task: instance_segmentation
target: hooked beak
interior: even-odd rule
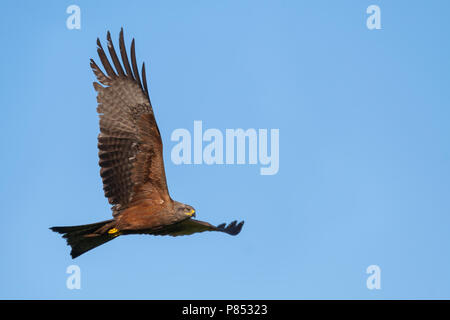
[[[196,216],[195,211],[193,208],[189,214],[191,217],[195,217]]]

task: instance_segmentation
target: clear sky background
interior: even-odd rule
[[[450,44],[449,1],[208,1],[10,1],[2,3],[1,36],[0,129],[1,167],[0,298],[72,299],[110,298],[137,299],[381,299],[450,298]],[[97,154],[98,117],[89,58],[97,59],[95,38],[100,37],[104,43],[109,29],[115,42],[123,25],[128,46],[134,36],[138,61],[147,63],[150,94],[163,138],[168,182],[172,198],[195,206],[198,218],[217,224],[243,218],[246,223],[240,235],[234,238],[222,233],[204,233],[186,237],[127,236],[116,239],[72,261],[64,239],[47,229],[51,226],[84,224],[109,219],[111,212],[102,190]],[[259,165],[175,165],[170,161],[171,133],[178,128],[193,129],[193,120],[202,120],[204,129],[251,128],[280,128],[280,170],[276,176],[260,176]],[[74,263],[81,268],[81,290],[66,289],[66,268]],[[375,264],[381,268],[381,290],[366,289],[366,267]],[[81,7],[81,30],[66,29],[67,7],[73,3]],[[368,30],[366,8],[373,4],[380,5],[382,30]]]

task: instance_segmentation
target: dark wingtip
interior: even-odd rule
[[[110,32],[111,31],[107,31],[107,37],[106,35],[108,46],[108,47],[112,44],[112,40]]]
[[[50,230],[54,232],[60,233],[64,233],[63,227],[59,227],[55,226],[53,227],[49,227]]]
[[[238,225],[237,222],[236,220],[227,225],[224,223],[217,226],[217,228],[218,230],[234,236],[239,234],[244,224],[244,221],[241,221]]]
[[[130,53],[131,57],[131,61],[134,75],[134,77],[137,82],[142,89],[143,87],[140,78],[138,69],[137,64],[135,50],[135,40],[133,37],[131,44]]]
[[[133,73],[130,66],[126,50],[123,28],[122,27],[119,36],[119,44],[120,52],[122,59],[123,64],[126,71],[126,75],[130,77],[134,80]]]

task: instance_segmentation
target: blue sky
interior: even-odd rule
[[[2,68],[0,104],[4,115],[0,118],[2,225],[0,236],[0,298],[65,299],[405,299],[450,297],[450,125],[450,89],[449,2],[439,1],[204,1],[49,1],[45,2],[13,1],[2,3]],[[220,233],[205,233],[179,238],[142,236],[121,237],[72,261],[64,240],[47,229],[51,226],[84,224],[108,219],[111,211],[102,191],[97,154],[98,121],[89,58],[96,58],[96,37],[104,42],[109,29],[115,42],[123,25],[128,46],[134,36],[138,61],[146,61],[151,98],[163,138],[168,182],[172,197],[197,208],[197,218],[219,224],[241,218],[247,222],[237,238]],[[171,133],[180,127],[193,131],[193,120],[202,120],[204,128],[280,129],[280,167],[277,175],[261,176],[257,165],[176,165],[171,162]],[[66,29],[67,7],[73,3],[81,7],[81,30]],[[81,290],[68,290],[66,268],[74,263],[81,268]],[[368,30],[366,8],[373,4],[380,6],[382,30]],[[381,270],[381,290],[368,290],[366,267],[377,264]]]

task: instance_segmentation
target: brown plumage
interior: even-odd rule
[[[98,81],[93,84],[97,94],[98,110],[100,121],[100,132],[98,139],[100,174],[103,182],[104,193],[112,207],[113,219],[88,225],[65,227],[52,227],[51,230],[61,233],[72,248],[71,255],[74,258],[120,235],[135,234],[168,235],[175,236],[186,235],[206,231],[221,231],[235,236],[240,232],[244,222],[238,224],[235,220],[227,226],[223,224],[216,226],[194,219],[195,211],[191,206],[172,200],[168,192],[163,159],[163,149],[161,137],[155,118],[149,96],[144,63],[142,67],[142,82],[139,73],[136,60],[134,38],[131,44],[131,66],[128,59],[122,29],[119,38],[119,46],[122,64],[117,55],[108,31],[107,36],[107,46],[114,68],[110,63],[98,38],[97,41],[97,52],[106,73],[104,73],[92,59],[90,65]]]

